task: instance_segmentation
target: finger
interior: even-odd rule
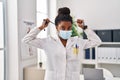
[[[49,18],[45,19],[48,21],[46,22],[50,22]]]
[[[79,22],[80,22],[84,21],[81,19],[76,20]]]
[[[43,25],[47,24],[46,23],[46,19],[43,19]]]
[[[44,20],[49,23],[51,21],[47,18]]]
[[[77,21],[83,21],[83,19],[77,19]]]
[[[85,21],[84,20],[80,19],[77,19],[77,23],[81,24]]]
[[[81,23],[83,22],[79,19],[78,18],[77,23]]]
[[[44,19],[43,18],[43,23],[44,25],[48,25],[49,21],[50,20]]]
[[[51,21],[47,18],[46,21],[47,24]]]

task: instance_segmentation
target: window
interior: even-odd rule
[[[47,3],[48,0],[37,0],[37,27],[38,27],[42,24],[43,20],[44,19],[48,17]],[[45,67],[46,61],[46,57],[45,53],[42,49],[38,49],[38,63],[41,62],[43,62],[43,67]],[[36,37],[40,38],[44,38],[47,37],[47,27],[46,29],[41,31],[39,35]]]

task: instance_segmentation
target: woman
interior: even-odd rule
[[[36,37],[40,31],[47,27],[50,21],[49,19],[45,19],[40,27],[35,28],[30,31],[23,39],[23,41],[27,44],[34,46],[38,48],[44,49],[47,56],[47,63],[48,63],[45,75],[45,80],[81,80],[79,79],[80,71],[80,57],[83,52],[83,50],[88,48],[93,47],[100,45],[101,41],[99,37],[90,29],[84,26],[83,24],[83,20],[79,19],[77,21],[78,26],[83,29],[86,34],[88,38],[88,39],[85,40],[76,36],[77,37],[71,37],[72,32],[71,34],[72,21],[72,17],[70,16],[70,12],[69,8],[65,7],[61,8],[59,8],[57,17],[55,19],[55,24],[58,34],[58,38],[50,37],[52,36],[43,39],[37,38]]]

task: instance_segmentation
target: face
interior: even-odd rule
[[[58,31],[63,30],[68,31],[72,29],[72,23],[69,21],[62,21],[56,26],[57,30]]]

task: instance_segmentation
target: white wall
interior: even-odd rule
[[[4,45],[3,34],[4,36],[3,31],[3,5],[1,1],[0,4],[0,48],[4,48],[4,46],[3,43]],[[0,50],[0,80],[4,80],[4,50]]]
[[[20,57],[19,61],[20,59],[19,64],[19,68],[20,72],[19,70],[20,75],[19,76],[19,80],[23,80],[23,71],[24,67],[27,67],[28,66],[37,64],[37,56],[31,57],[32,56],[28,56],[27,58],[27,55],[25,60],[24,58],[23,60],[23,56],[25,56],[25,55],[22,54],[29,54],[29,52],[28,48],[22,47],[25,45],[20,45],[24,43],[21,43],[22,38],[26,35],[26,31],[28,30],[26,30],[29,26],[32,30],[33,27],[36,27],[36,0],[18,0],[18,28],[19,42],[19,59]],[[24,21],[32,22],[35,24],[31,26],[28,25],[25,25]],[[35,49],[36,51],[32,54],[36,54],[37,55],[37,49]],[[23,49],[24,48],[26,49]]]
[[[19,21],[24,20],[31,20],[36,23],[36,0],[7,0],[7,14],[8,22],[7,20],[8,26],[7,30],[8,32],[8,40],[7,38],[8,44],[8,54],[7,52],[8,58],[8,80],[23,80],[23,68],[27,66],[36,64],[37,62],[37,57],[29,58],[31,59],[22,60],[21,57],[21,37],[22,31],[20,30],[23,30],[24,33],[24,29],[21,28],[24,28],[24,26],[21,26],[21,22]],[[34,26],[35,28],[35,25]]]
[[[57,11],[57,7],[56,3],[57,5],[57,0],[48,0],[48,15],[50,20],[54,22],[56,15]],[[55,26],[52,24],[51,23],[49,28],[48,26],[48,34],[49,34],[54,37],[57,35],[53,35],[56,33]]]
[[[8,71],[9,69],[8,74],[8,79],[11,80],[23,80],[23,68],[27,66],[37,64],[37,57],[32,58],[28,59],[24,59],[24,61],[21,57],[21,53],[25,53],[23,52],[21,52],[21,38],[23,38],[23,34],[25,30],[25,26],[26,27],[23,23],[24,20],[29,21],[31,21],[35,23],[35,25],[31,27],[35,27],[36,25],[36,0],[7,0],[7,7],[8,25],[7,32],[8,30],[8,55],[9,53],[8,58]],[[50,3],[48,3],[49,7],[49,17],[52,19],[54,19],[53,16],[55,17],[56,13],[56,3],[55,1],[57,0],[50,0]],[[53,4],[54,2],[54,6]]]
[[[7,7],[8,11],[7,9],[8,16],[7,14],[8,22],[7,20],[8,24],[8,31],[7,29],[8,33],[8,40],[7,38],[8,44],[8,54],[6,55],[9,55],[8,60],[8,69],[9,67],[8,71],[9,69],[8,73],[9,73],[8,79],[11,80],[19,80],[19,57],[18,52],[19,54],[18,49],[19,49],[18,44],[18,22],[17,7],[17,0],[8,0],[7,3]]]
[[[120,0],[57,0],[57,8],[65,6],[68,6],[70,8],[73,15],[78,18],[84,19],[87,25],[88,24],[90,27],[95,28],[99,28],[97,29],[104,28],[120,28],[120,15],[119,17],[120,11]]]

